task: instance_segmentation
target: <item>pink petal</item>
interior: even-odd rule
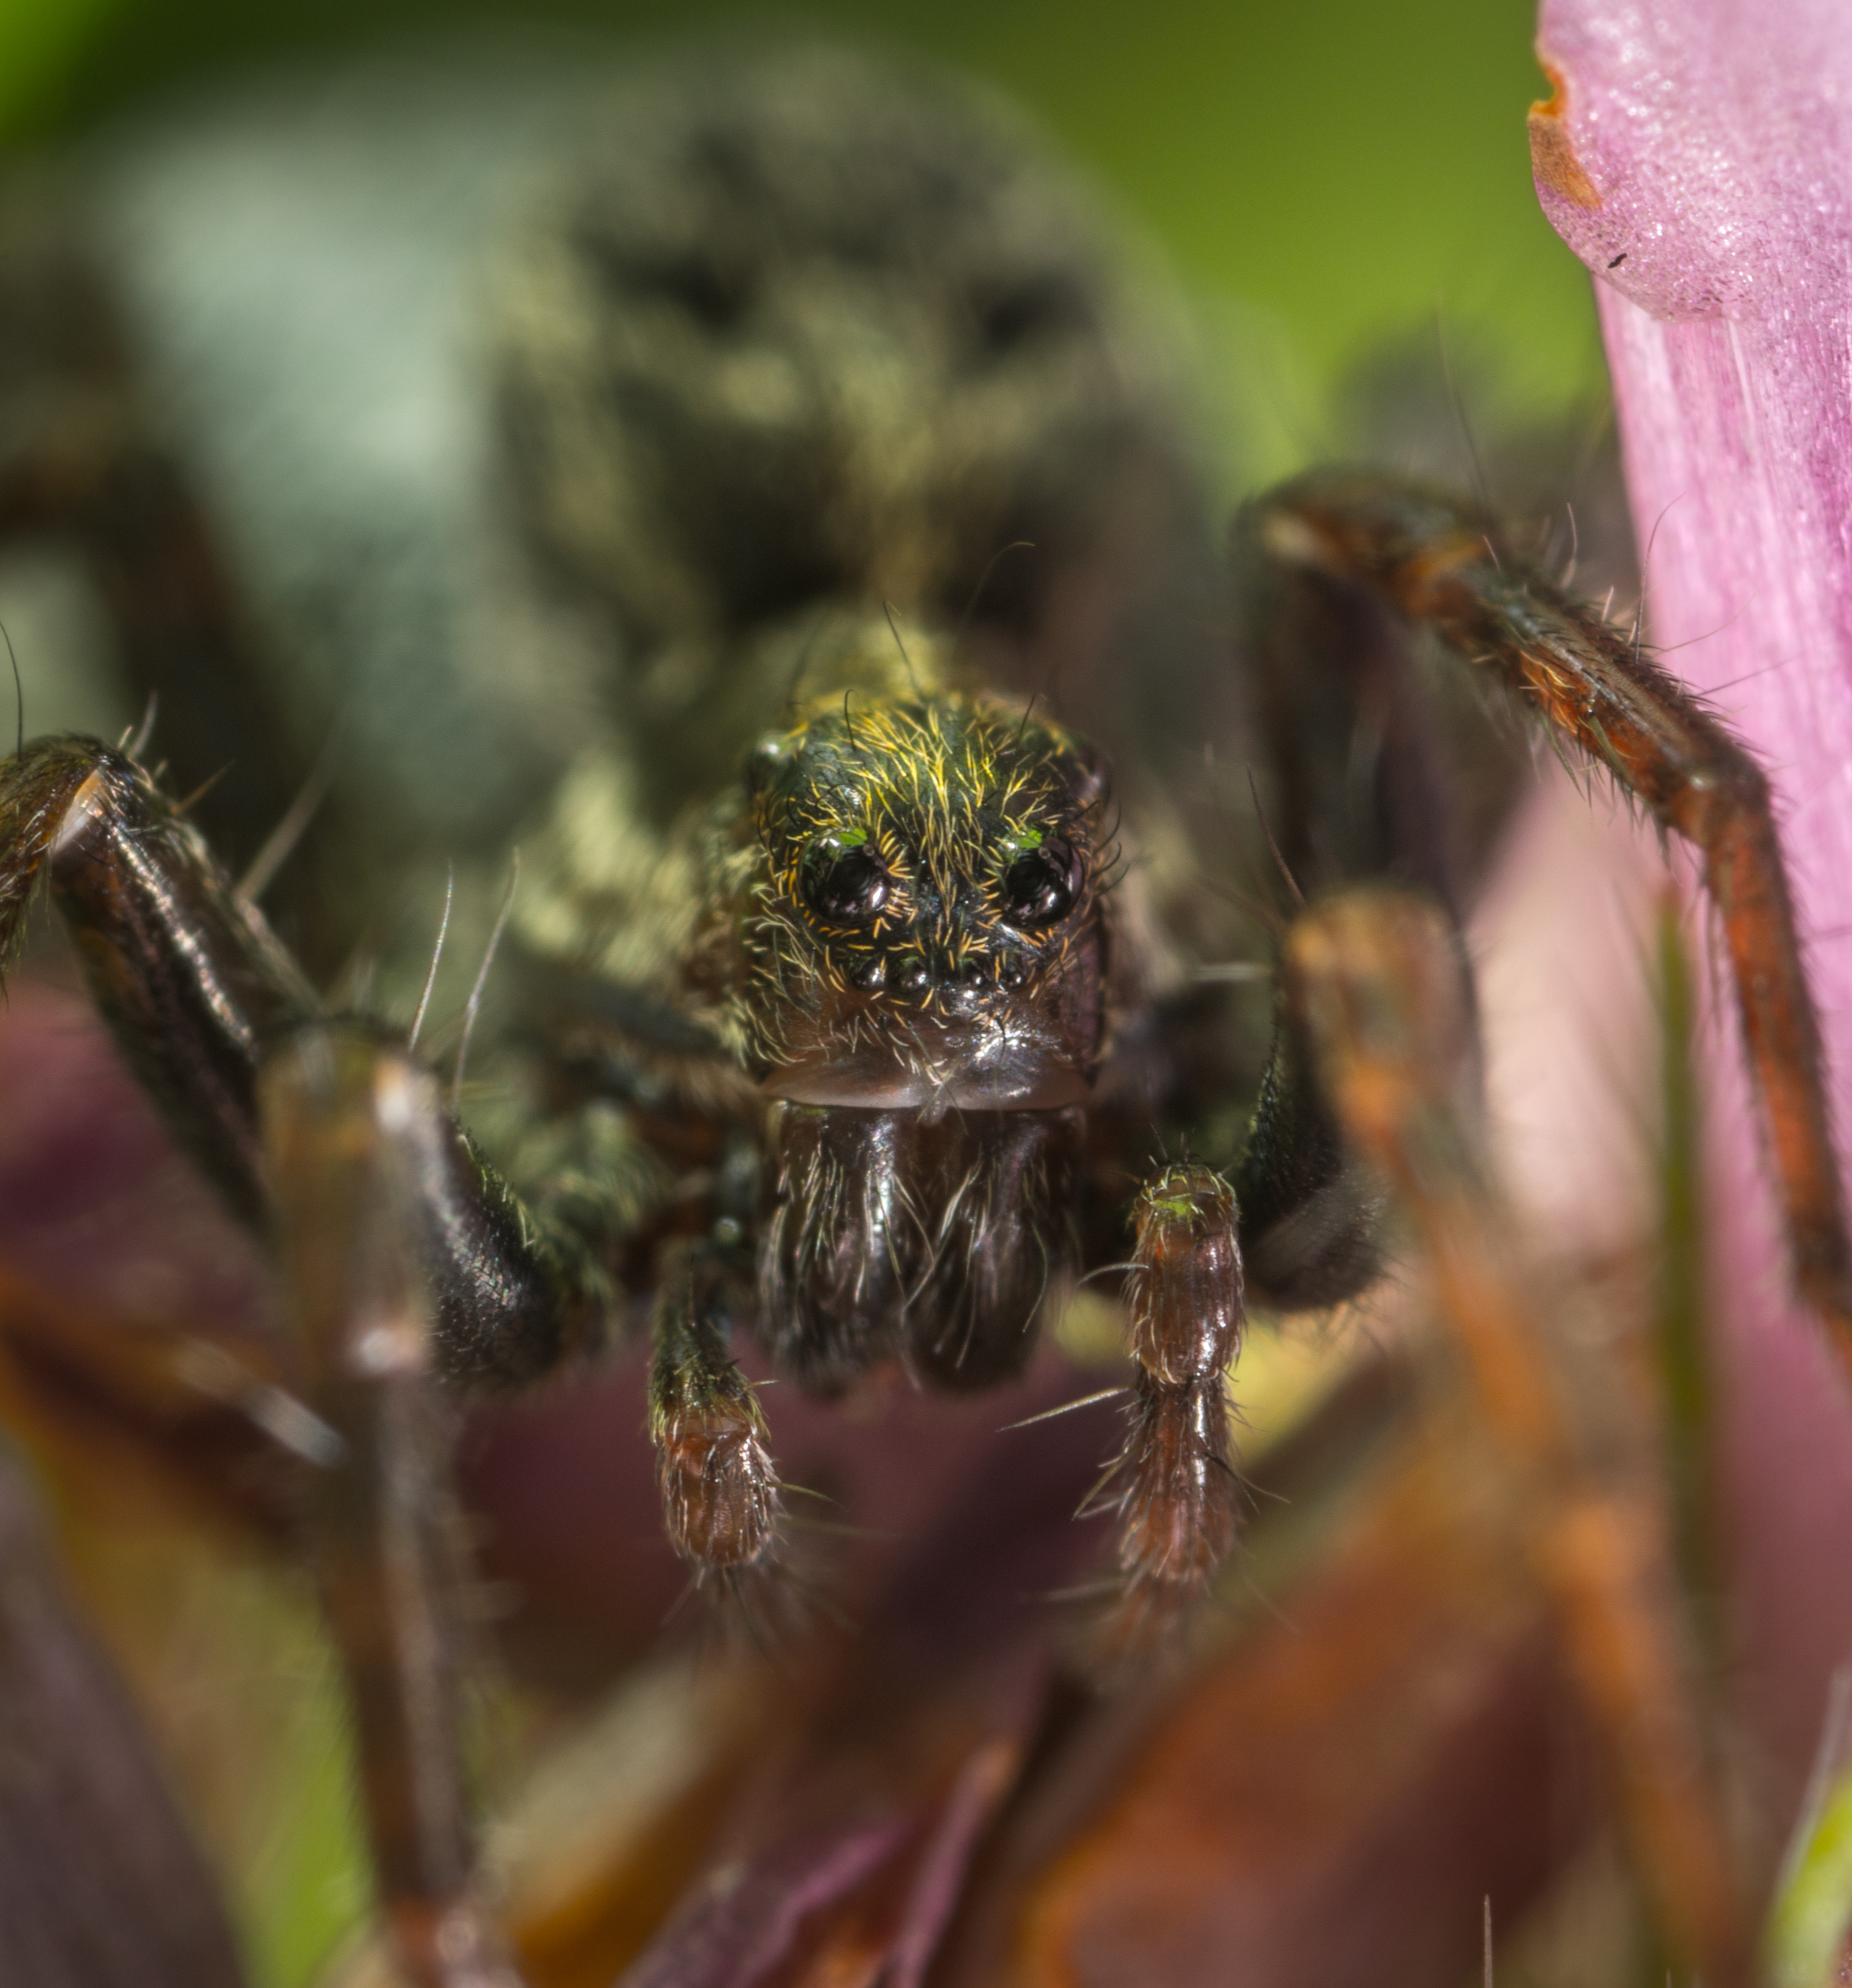
[[[1531,120],[1539,197],[1553,225],[1594,273],[1645,572],[1650,639],[1756,748],[1776,781],[1843,1134],[1852,1121],[1852,19],[1838,0],[1686,0],[1671,8],[1622,0],[1542,0],[1539,49],[1558,93]],[[1813,1325],[1786,1300],[1769,1194],[1735,1057],[1713,1091],[1721,1314],[1725,1323],[1726,1480],[1737,1538],[1737,1594],[1752,1708],[1792,1800],[1819,1721],[1827,1674],[1852,1651],[1852,1401]]]

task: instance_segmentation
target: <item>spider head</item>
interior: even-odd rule
[[[1072,1104],[1085,1097],[1103,1043],[1102,893],[1112,857],[1103,833],[1104,762],[1073,735],[992,699],[948,695],[843,702],[760,742],[752,766],[752,819],[762,865],[747,923],[752,1029],[768,1091],[801,1103],[888,1108],[1039,1109]]]

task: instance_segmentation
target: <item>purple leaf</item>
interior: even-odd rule
[[[8,1466],[0,1462],[0,1978],[15,1988],[235,1988],[245,1980],[214,1885],[174,1807],[130,1704],[69,1608],[39,1540],[28,1494]]]

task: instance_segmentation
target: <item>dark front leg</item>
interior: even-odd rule
[[[255,1114],[255,1084],[265,1045],[317,1012],[316,998],[254,908],[238,899],[201,839],[134,761],[90,739],[64,736],[38,742],[0,767],[0,964],[12,955],[32,889],[42,875],[72,934],[96,1001],[129,1062],[191,1156],[246,1223],[261,1226],[265,1200]]]
[[[462,1588],[448,1487],[447,1422],[435,1382],[513,1385],[548,1371],[590,1328],[595,1297],[586,1238],[572,1233],[557,1247],[455,1125],[434,1077],[375,1026],[319,1017],[313,995],[254,908],[239,899],[200,838],[133,762],[90,740],[42,742],[0,767],[0,946],[10,945],[39,877],[73,931],[96,997],[130,1062],[198,1163],[279,1256],[285,1303],[303,1357],[316,1442],[306,1449],[309,1545],[354,1704],[363,1790],[383,1895],[404,1965],[420,1988],[512,1988],[515,1979],[475,1900],[457,1728],[455,1640]]]
[[[1235,1173],[1245,1274],[1257,1300],[1283,1312],[1323,1309],[1354,1296],[1371,1282],[1381,1268],[1381,1190],[1349,1156],[1334,1111],[1317,1080],[1304,1023],[1283,984],[1276,992],[1273,1041],[1245,1144]]]
[[[38,742],[0,767],[0,961],[11,952],[35,884],[42,876],[73,934],[96,1001],[129,1062],[194,1161],[246,1224],[268,1233],[270,1204],[258,1121],[257,1086],[267,1058],[298,1031],[317,1027],[317,999],[254,907],[241,900],[200,837],[134,762],[93,741],[68,737]],[[593,1328],[589,1259],[583,1248],[557,1248],[440,1107],[422,1105],[405,1134],[418,1172],[417,1232],[434,1294],[438,1372],[448,1380],[475,1385],[518,1385],[548,1370]]]

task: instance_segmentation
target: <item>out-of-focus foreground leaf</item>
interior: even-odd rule
[[[0,1462],[0,1977],[12,1988],[235,1988],[242,1979],[213,1877],[200,1860],[170,1801],[140,1722],[96,1649],[74,1621],[43,1550],[28,1499],[10,1462]]]

